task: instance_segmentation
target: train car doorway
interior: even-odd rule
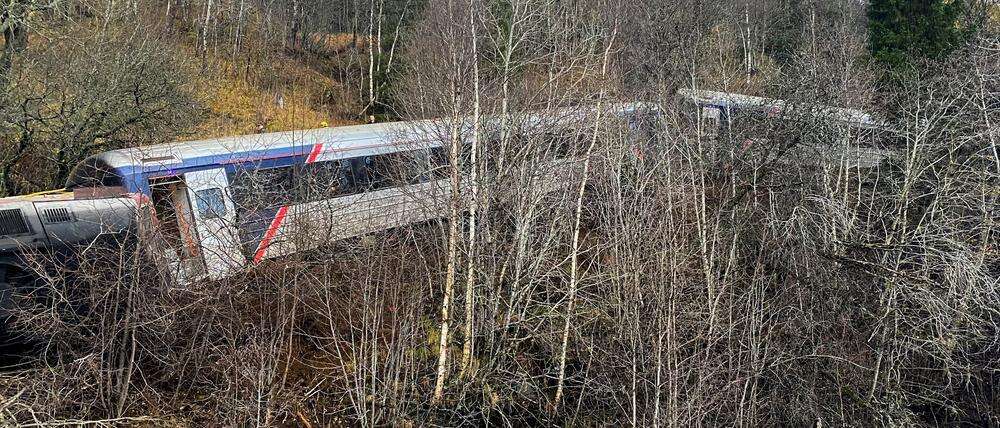
[[[224,278],[232,272],[245,266],[247,261],[238,238],[235,207],[230,194],[227,175],[224,167],[215,169],[189,172],[184,175],[189,197],[193,204],[196,230],[200,241],[200,249],[208,277],[214,279]]]
[[[195,220],[185,181],[179,176],[150,178],[151,201],[153,210],[152,224],[158,246],[158,253],[162,255],[171,274],[178,283],[184,283],[203,276],[205,272],[205,266],[201,256],[200,246],[195,226]]]

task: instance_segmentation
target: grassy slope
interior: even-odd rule
[[[191,138],[204,138],[342,125],[357,123],[355,101],[344,85],[317,69],[329,69],[339,58],[298,51],[279,54],[281,60],[268,64],[266,83],[245,77],[246,64],[236,64],[228,57],[210,54],[207,65],[191,87],[195,97],[203,109],[201,120],[191,131]],[[182,46],[177,50],[193,64],[201,63],[189,46]]]

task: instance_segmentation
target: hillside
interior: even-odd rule
[[[357,93],[352,93],[344,84],[333,79],[327,71],[343,60],[324,53],[301,51],[285,51],[276,55],[272,64],[267,64],[267,75],[261,78],[259,72],[249,74],[248,70],[263,65],[244,61],[238,64],[223,56],[209,56],[205,67],[198,73],[192,88],[195,98],[203,109],[202,117],[191,129],[191,138],[199,138],[281,131],[358,123],[360,110]],[[183,62],[195,63],[199,61],[189,43],[181,40],[176,48],[178,52],[185,52]]]
[[[125,2],[11,0],[0,7],[0,197],[0,222],[0,351],[0,426],[510,426],[803,426],[1000,426],[1000,30],[996,3],[983,0],[632,0],[356,0],[140,0]],[[90,157],[112,149],[244,134],[251,137],[183,161],[159,152],[121,164]],[[413,122],[361,130],[421,128],[406,145],[355,129],[324,129],[306,155],[296,132],[277,136],[261,150],[252,134],[390,120]]]

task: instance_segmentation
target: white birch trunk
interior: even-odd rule
[[[437,378],[433,395],[432,404],[438,404],[443,397],[447,371],[449,333],[450,321],[450,306],[453,295],[456,274],[457,254],[459,234],[461,186],[459,168],[459,151],[461,147],[460,141],[459,114],[461,96],[458,91],[457,84],[452,82],[452,92],[455,99],[450,132],[451,146],[449,159],[450,165],[450,181],[451,187],[447,260],[447,266],[444,295],[442,300],[440,337],[438,351]]]
[[[477,36],[474,9],[470,4],[470,25],[472,29],[473,86],[474,92],[473,130],[472,135],[470,159],[471,168],[470,175],[470,183],[472,198],[469,209],[468,254],[465,303],[465,325],[463,351],[459,378],[465,378],[471,362],[474,343],[474,303],[476,239],[478,196],[478,152],[480,128],[479,124],[480,114],[479,74]]]
[[[564,386],[570,328],[579,278],[578,279],[580,235],[583,199],[590,172],[591,156],[597,142],[603,107],[604,89],[597,105],[593,134],[585,154],[581,181],[577,194],[574,216],[574,225],[572,241],[570,287],[568,293],[568,299],[564,325],[562,336],[556,394],[553,401],[553,412],[557,412],[564,393]],[[601,75],[602,79],[606,76],[610,53],[617,31],[617,27],[613,32],[603,55]]]

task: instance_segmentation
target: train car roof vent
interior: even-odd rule
[[[26,234],[30,232],[29,228],[24,219],[21,210],[16,208],[14,209],[6,209],[0,210],[0,236],[14,236]]]
[[[173,155],[166,155],[164,156],[155,156],[143,158],[141,159],[141,163],[146,164],[152,163],[156,164],[163,163],[172,163],[178,161],[177,157]]]
[[[47,224],[63,223],[72,222],[74,219],[72,213],[66,208],[49,208],[43,210],[42,215],[43,221]]]

